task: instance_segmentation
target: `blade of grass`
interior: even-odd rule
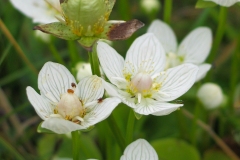
[[[21,48],[10,32],[6,26],[5,26],[4,22],[0,19],[0,28],[5,35],[8,39],[10,42],[14,47],[17,52],[26,65],[33,71],[33,73],[37,74],[38,72],[38,71],[35,67],[26,56]]]
[[[13,45],[9,44],[3,53],[0,59],[0,67],[2,63],[6,57],[10,50],[12,46]]]

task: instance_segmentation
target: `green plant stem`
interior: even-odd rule
[[[134,127],[135,119],[134,111],[131,109],[130,108],[129,114],[127,126],[126,135],[126,145],[130,144],[132,142],[133,138]]]
[[[79,143],[80,139],[79,131],[73,131],[72,133],[71,131],[72,139],[72,148],[73,160],[79,160],[79,155],[80,147]]]
[[[222,7],[220,8],[219,19],[218,27],[217,29],[214,40],[212,47],[212,49],[208,59],[208,62],[212,63],[214,60],[216,56],[217,52],[217,51],[219,48],[219,46],[222,40],[223,35],[225,31],[226,20],[227,16],[227,9],[226,7]]]
[[[8,149],[10,153],[14,155],[17,160],[25,160],[25,159],[15,148],[0,136],[0,143],[3,147],[4,146],[5,149],[6,147],[7,151]]]
[[[12,46],[10,43],[4,51],[0,59],[0,67],[2,63],[9,52]]]
[[[126,145],[125,142],[125,140],[121,133],[121,131],[116,122],[115,117],[114,119],[113,115],[110,115],[107,120],[108,123],[111,130],[117,141],[122,152],[123,154]]]
[[[76,45],[75,47],[75,42],[73,41],[68,41],[68,48],[71,61],[73,67],[74,66],[80,61],[80,60],[79,56],[77,52]]]
[[[179,130],[180,136],[181,138],[186,139],[187,139],[186,134],[186,129],[187,131],[186,124],[182,111],[181,107],[180,109],[178,109],[176,113],[177,115],[176,114],[177,118],[177,122]]]
[[[164,3],[164,18],[163,18],[165,22],[169,24],[171,19],[172,5],[172,0],[165,0]]]
[[[49,48],[53,56],[57,62],[62,64],[65,65],[65,64],[62,58],[59,54],[55,46],[51,43],[49,44]]]
[[[36,74],[38,73],[38,71],[35,67],[27,57],[24,53],[23,51],[17,42],[12,35],[8,29],[5,25],[3,21],[0,18],[0,28],[5,35],[13,46],[21,58],[28,67]]]
[[[240,158],[231,150],[219,136],[212,130],[210,126],[209,126],[200,120],[198,118],[197,121],[198,126],[199,126],[209,134],[222,150],[233,160],[240,160]],[[185,109],[182,109],[183,114],[187,117],[191,119],[194,119],[194,116],[189,112]]]
[[[110,115],[107,120],[108,123],[111,130],[112,130],[113,134],[117,140],[118,144],[122,151],[124,151],[125,147],[125,140],[122,135],[121,132],[121,131],[118,126],[113,116],[114,115]],[[93,75],[97,75],[97,76],[101,77],[100,69],[99,64],[98,58],[96,50],[96,45],[93,46],[93,51],[88,53],[89,55],[89,62],[90,60]]]

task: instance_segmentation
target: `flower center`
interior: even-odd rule
[[[67,120],[75,121],[74,120],[74,119],[78,119],[84,116],[84,108],[81,103],[78,97],[74,94],[74,90],[70,89],[68,89],[66,93],[62,95],[60,100],[57,106],[57,109],[55,109],[56,114],[58,114],[60,115]]]
[[[143,94],[148,92],[152,87],[153,82],[151,77],[150,75],[146,73],[141,72],[139,73],[133,77],[130,83],[131,89],[133,93],[137,94],[138,102],[139,103],[141,102],[141,98]]]

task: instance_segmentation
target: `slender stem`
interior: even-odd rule
[[[63,64],[64,65],[65,64],[62,58],[59,54],[55,46],[51,43],[49,44],[49,48],[53,56],[56,60],[57,62]]]
[[[10,43],[4,51],[0,59],[0,67],[2,63],[6,57],[10,50],[12,46]]]
[[[121,133],[121,131],[116,122],[115,117],[114,119],[113,115],[110,115],[107,120],[108,123],[110,128],[111,128],[112,132],[116,139],[123,154],[126,145],[125,144],[125,140]]]
[[[233,160],[240,160],[240,158],[225,144],[223,140],[219,137],[218,136],[211,128],[210,126],[209,126],[205,123],[198,119],[197,120],[197,124],[210,135],[223,151]],[[192,119],[194,119],[194,116],[189,112],[185,109],[182,109],[184,115],[189,118]]]
[[[214,60],[216,56],[217,52],[218,49],[222,39],[225,29],[226,22],[227,16],[227,9],[226,7],[222,7],[220,8],[219,19],[218,27],[217,29],[215,38],[213,43],[212,48],[210,55],[208,59],[208,62],[212,63]]]
[[[134,124],[135,120],[134,111],[131,109],[130,108],[129,114],[127,126],[126,135],[126,145],[130,144],[132,142],[134,129]]]
[[[125,147],[125,140],[122,135],[121,132],[121,131],[118,126],[113,116],[114,115],[110,115],[107,120],[108,123],[111,130],[112,130],[113,134],[117,140],[118,143],[122,151],[124,151]],[[98,58],[96,50],[96,45],[93,46],[93,51],[91,52],[89,52],[89,60],[91,64],[92,70],[93,75],[96,75],[100,77],[101,75],[100,71]]]
[[[10,153],[14,155],[17,160],[25,160],[25,159],[13,146],[1,137],[0,138],[0,144],[10,151]]]
[[[26,56],[17,42],[12,35],[8,29],[5,25],[3,21],[0,18],[0,28],[5,35],[14,47],[17,52],[22,59],[29,68],[36,74],[38,73],[38,71],[35,67],[29,60]]]
[[[73,153],[72,151],[73,156],[73,160],[79,160],[79,155],[80,147],[79,143],[80,139],[79,131],[73,131],[72,133],[71,131],[72,139],[72,149]]]
[[[164,18],[163,18],[165,22],[169,24],[171,19],[172,5],[172,0],[165,0],[164,3]]]
[[[71,61],[74,67],[76,65],[79,60],[80,62],[79,54],[78,56],[77,50],[75,44],[75,42],[73,41],[68,41],[68,48]]]
[[[192,124],[191,133],[191,143],[196,146],[196,139],[197,141],[196,136],[197,134],[196,133],[198,128],[197,127],[197,122],[198,118],[201,113],[199,112],[201,112],[200,103],[198,99],[194,108],[194,116]]]

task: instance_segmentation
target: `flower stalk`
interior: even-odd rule
[[[131,143],[133,139],[134,128],[135,118],[134,111],[131,109],[130,108],[129,114],[127,126],[126,137],[126,143],[127,145]]]
[[[170,23],[172,8],[172,0],[165,0],[164,7],[164,18],[163,18],[165,22],[169,24]]]
[[[79,131],[73,131],[72,133],[71,131],[72,139],[72,150],[73,160],[79,160],[79,155],[80,147],[79,143],[80,139]]]

